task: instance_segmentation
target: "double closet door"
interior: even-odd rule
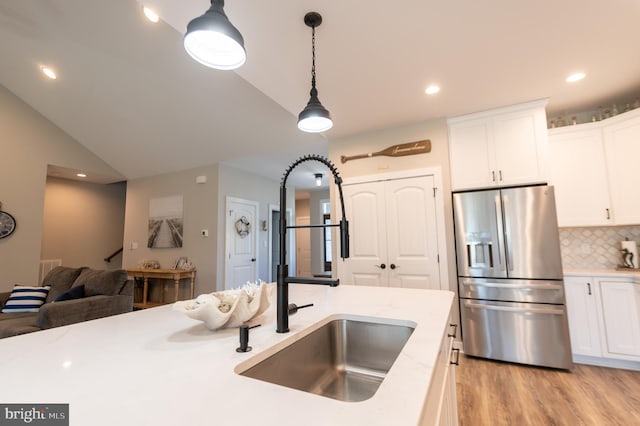
[[[343,189],[346,215],[349,222],[350,240],[350,257],[341,264],[341,283],[368,286],[382,286],[429,289],[440,289],[434,177],[429,175],[414,177],[345,185]]]

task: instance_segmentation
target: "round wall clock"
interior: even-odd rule
[[[7,237],[13,233],[16,227],[16,222],[14,217],[10,214],[4,211],[0,211],[0,239]]]

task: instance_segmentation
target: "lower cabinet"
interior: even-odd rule
[[[422,418],[420,424],[422,426],[430,425],[447,426],[451,426],[458,425],[458,417],[456,387],[456,377],[455,368],[458,364],[459,355],[460,355],[459,349],[453,348],[453,344],[457,333],[458,324],[451,324],[449,333],[444,336],[432,379],[427,400],[423,409]]]
[[[598,286],[592,277],[565,277],[564,281],[566,302],[571,342],[572,354],[598,357],[602,356],[600,329],[598,317],[599,318],[597,306],[599,298],[598,293]]]
[[[640,369],[640,279],[624,278],[573,276],[565,276],[565,290],[572,349],[575,362],[580,362]],[[607,360],[631,361],[623,365],[607,362]]]
[[[640,284],[607,280],[599,280],[606,340],[606,351],[609,356],[619,356],[630,359],[636,357],[640,361]]]

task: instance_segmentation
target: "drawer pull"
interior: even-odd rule
[[[453,330],[451,334],[448,334],[448,337],[456,337],[458,324],[450,324],[450,327],[452,327],[452,331]]]
[[[455,360],[453,361],[450,360],[450,364],[458,366],[459,365],[460,349],[456,348],[453,348],[452,351],[453,354],[455,351],[456,357],[455,355]]]

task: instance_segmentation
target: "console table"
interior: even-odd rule
[[[174,296],[174,301],[178,301],[178,293],[180,281],[183,279],[190,279],[190,298],[194,299],[194,288],[195,270],[165,269],[149,269],[136,268],[132,269],[126,269],[129,277],[134,279],[139,278],[143,279],[143,298],[142,303],[134,303],[134,307],[140,309],[148,308],[165,304],[164,299],[164,285],[162,291],[161,302],[152,302],[148,301],[148,279],[152,279],[173,280],[175,285]]]

